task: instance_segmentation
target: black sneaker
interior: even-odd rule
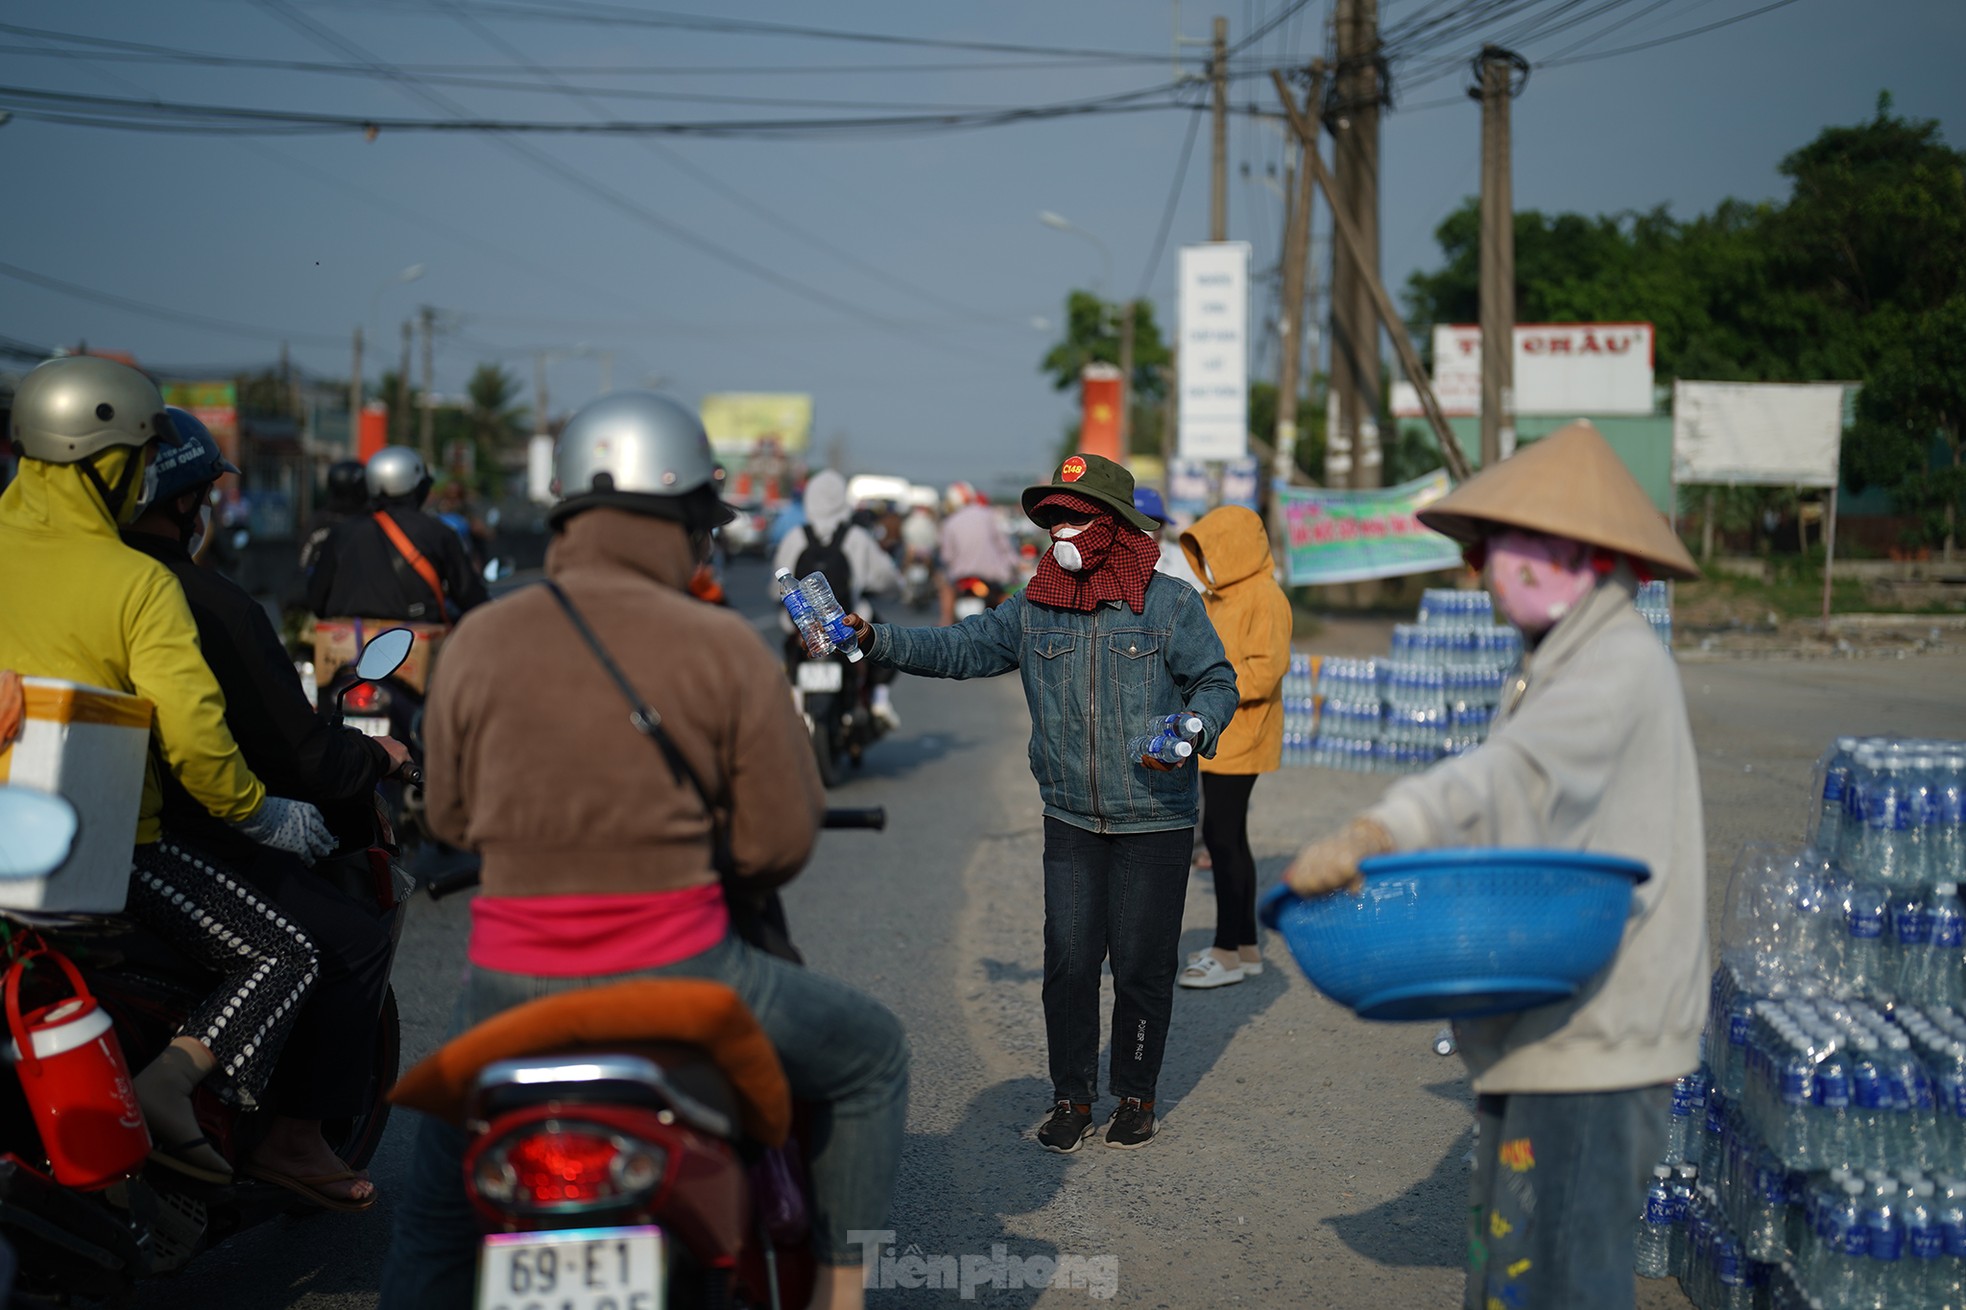
[[[1052,1113],[1038,1131],[1038,1141],[1048,1150],[1058,1153],[1074,1153],[1086,1138],[1093,1134],[1095,1128],[1089,1106],[1076,1105],[1068,1100],[1059,1100]]]
[[[1105,1136],[1105,1145],[1119,1149],[1136,1149],[1149,1143],[1157,1134],[1157,1123],[1151,1103],[1134,1098],[1124,1098],[1109,1120]]]

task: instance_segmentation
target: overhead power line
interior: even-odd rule
[[[1145,299],[1160,265],[1178,206],[1194,145],[1202,118],[1201,112],[1191,113],[1189,129],[1178,162],[1173,182],[1166,202],[1153,248],[1143,274],[1137,299]]]
[[[223,334],[245,337],[263,341],[284,339],[299,344],[337,346],[343,343],[340,337],[255,326],[152,304],[55,278],[5,262],[0,262],[0,275],[79,299],[170,322]]]
[[[624,5],[595,3],[550,5],[512,0],[469,0],[467,8],[480,16],[565,23],[697,31],[729,35],[768,36],[974,52],[1089,58],[1118,63],[1165,65],[1169,57],[1163,52],[1138,52],[912,36],[815,27],[764,21],[648,10]],[[384,5],[360,4],[343,7],[383,8],[398,16],[406,12],[434,12],[429,4],[411,5],[398,2]]]

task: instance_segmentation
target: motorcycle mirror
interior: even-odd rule
[[[405,628],[393,628],[379,634],[367,643],[356,665],[357,677],[364,681],[380,681],[396,671],[409,656],[414,640],[413,632]]]
[[[0,880],[25,880],[46,877],[68,861],[79,834],[80,818],[73,805],[61,796],[20,787],[0,786]]]

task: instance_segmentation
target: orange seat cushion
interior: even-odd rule
[[[405,1074],[390,1093],[391,1102],[460,1125],[475,1078],[490,1063],[577,1046],[605,1047],[611,1043],[673,1041],[703,1049],[733,1083],[745,1135],[767,1147],[781,1145],[791,1130],[791,1097],[777,1054],[743,1001],[726,985],[696,978],[627,982],[553,995],[501,1012],[444,1045]]]

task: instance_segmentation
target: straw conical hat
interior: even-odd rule
[[[1474,543],[1500,528],[1513,527],[1560,536],[1613,550],[1645,562],[1663,576],[1698,578],[1696,563],[1626,467],[1592,423],[1580,419],[1523,448],[1509,458],[1481,472],[1417,514],[1431,528],[1464,543]]]

